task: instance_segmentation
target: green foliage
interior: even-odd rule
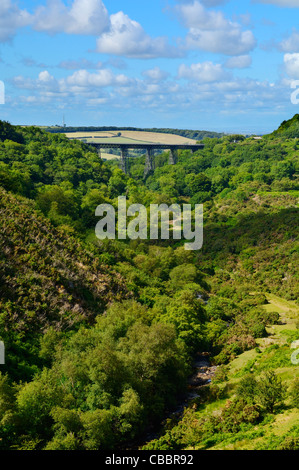
[[[297,208],[299,163],[296,142],[288,137],[298,130],[296,116],[291,123],[283,123],[278,133],[258,140],[241,136],[210,136],[204,139],[205,148],[199,152],[179,151],[177,165],[169,165],[167,152],[158,156],[154,173],[143,182],[144,155],[130,159],[130,175],[124,175],[116,163],[102,162],[96,152],[83,143],[33,127],[19,128],[0,121],[0,186],[1,233],[0,237],[0,337],[6,348],[6,364],[1,368],[0,383],[0,449],[95,450],[116,449],[134,439],[150,424],[161,422],[165,411],[175,405],[177,397],[185,390],[193,354],[209,350],[212,363],[219,365],[211,385],[203,388],[193,408],[187,409],[181,420],[169,423],[163,436],[146,447],[154,449],[206,448],[259,438],[261,448],[297,449],[298,437],[295,430],[280,437],[265,438],[262,426],[266,426],[267,413],[277,413],[285,398],[279,369],[296,370],[290,362],[289,343],[297,338],[296,330],[280,332],[287,343],[259,349],[235,376],[238,384],[230,383],[229,362],[240,354],[256,347],[258,339],[267,337],[267,327],[280,324],[280,313],[264,309],[268,292],[296,302],[298,298],[298,212]],[[187,252],[181,241],[95,240],[95,208],[102,203],[116,204],[118,195],[126,195],[129,204],[204,204],[204,246],[200,252]],[[298,407],[298,382],[294,379],[289,381],[287,406]],[[200,139],[204,133],[176,130],[182,135]],[[205,412],[206,405],[212,412]]]
[[[248,374],[243,377],[238,385],[237,392],[237,396],[243,399],[247,402],[251,402],[252,403],[256,402],[256,397],[258,393],[258,383],[255,377],[251,374]]]
[[[16,127],[12,126],[9,122],[5,121],[0,121],[0,141],[4,142],[7,140],[14,142],[21,143],[23,143],[24,140],[22,135]]]
[[[294,407],[299,408],[299,378],[295,378],[291,383],[290,387],[289,388],[289,394],[291,401],[291,403]]]
[[[248,402],[259,404],[267,412],[273,413],[275,405],[280,405],[285,397],[285,391],[281,379],[276,374],[274,370],[269,369],[264,371],[258,379],[251,374],[244,376],[239,383],[237,391],[237,395]]]
[[[15,394],[15,402],[5,377],[1,379],[1,411],[4,421],[9,418],[13,406],[11,422],[16,434],[39,441],[39,447],[44,443],[46,449],[84,449],[89,450],[113,448],[118,443],[135,437],[137,432],[142,429],[146,420],[154,420],[162,413],[164,408],[174,402],[177,393],[181,391],[186,379],[183,345],[178,341],[173,327],[160,324],[151,324],[145,308],[133,302],[127,303],[109,308],[105,317],[100,316],[94,328],[82,327],[68,339],[60,339],[58,347],[52,349],[53,367],[44,369],[29,382],[19,386]],[[49,337],[44,343],[49,344]]]
[[[259,396],[259,400],[261,404],[266,410],[273,413],[275,405],[279,405],[283,400],[285,396],[284,390],[281,379],[277,376],[273,370],[266,370],[263,374],[260,380],[258,388]]]

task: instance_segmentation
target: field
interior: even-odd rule
[[[159,133],[142,131],[131,131],[121,130],[119,131],[109,131],[87,132],[69,132],[64,134],[69,138],[74,139],[85,139],[89,142],[93,141],[101,143],[105,143],[109,142],[114,143],[142,143],[179,144],[193,144],[197,142],[193,139],[186,138],[178,135],[172,134]]]
[[[119,160],[122,158],[118,155],[105,153],[103,152],[101,152],[101,158],[104,160],[108,160],[106,161],[113,160]]]
[[[94,142],[108,144],[106,143],[123,144],[137,143],[146,144],[150,143],[163,144],[192,144],[196,143],[196,140],[183,137],[178,135],[161,133],[157,132],[135,131],[119,130],[121,131],[106,131],[84,132],[66,132],[65,135],[71,139],[77,139],[86,141],[87,143]],[[101,152],[102,159],[111,160],[120,159],[119,155]]]

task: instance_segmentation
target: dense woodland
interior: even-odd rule
[[[100,161],[96,151],[80,141],[68,140],[62,133],[50,133],[35,127],[18,127],[0,121],[0,339],[5,343],[6,363],[0,366],[0,450],[83,450],[128,448],[151,427],[159,430],[158,437],[142,444],[143,449],[211,449],[216,448],[299,449],[299,368],[291,362],[291,344],[298,339],[299,285],[298,274],[299,120],[298,115],[274,132],[261,138],[238,136],[204,137],[205,148],[197,152],[179,151],[177,165],[168,165],[168,152],[155,156],[155,171],[144,180],[143,175],[145,157],[130,158],[130,174],[124,174],[117,163]],[[98,240],[95,236],[95,208],[104,201],[116,206],[119,195],[126,195],[128,204],[204,203],[204,242],[201,251],[185,251],[184,241]],[[195,354],[208,352],[211,363],[218,367],[211,383],[203,388],[200,397],[191,401],[182,414],[163,421],[185,396]],[[274,297],[288,307],[279,311],[270,304]],[[236,360],[243,366],[235,369]]]

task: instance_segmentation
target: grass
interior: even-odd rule
[[[254,366],[256,362],[260,362],[269,356],[270,358],[275,355],[275,350],[271,351],[270,346],[278,346],[290,349],[289,354],[291,355],[292,351],[289,347],[289,344],[296,339],[299,339],[299,330],[297,330],[296,322],[299,320],[299,308],[295,302],[284,299],[272,294],[266,294],[268,303],[263,306],[269,312],[274,311],[280,314],[280,324],[268,326],[266,329],[269,337],[255,339],[262,354],[262,355],[255,349],[248,350],[236,357],[230,364],[229,368],[231,377],[238,376],[246,368],[250,370],[250,366]],[[294,367],[290,366],[290,370],[294,373]]]
[[[299,412],[295,407],[288,392],[290,385],[294,383],[294,379],[299,376],[299,368],[291,362],[291,342],[297,334],[296,325],[299,315],[299,308],[297,304],[272,294],[267,294],[268,303],[263,306],[268,311],[274,311],[279,312],[281,324],[268,327],[272,344],[267,343],[268,338],[263,338],[259,340],[260,347],[249,350],[237,356],[227,367],[227,381],[220,383],[212,381],[212,386],[216,385],[225,391],[220,398],[210,401],[204,401],[205,392],[197,402],[197,398],[189,404],[189,408],[196,410],[194,414],[186,415],[186,419],[181,428],[174,428],[174,436],[182,434],[186,446],[183,450],[264,450],[292,448],[297,446],[299,431]],[[268,412],[260,415],[260,420],[253,423],[243,422],[236,433],[229,430],[216,432],[207,428],[206,438],[200,432],[197,437],[195,429],[193,436],[192,431],[193,423],[212,416],[219,416],[229,403],[233,403],[240,380],[251,371],[259,381],[262,377],[262,373],[266,370],[274,370],[276,375],[280,378],[286,394],[282,402],[277,404],[273,413]],[[190,437],[198,442],[190,447]]]
[[[117,160],[121,159],[121,156],[118,155],[105,153],[101,151],[101,158],[104,160],[108,160],[106,161],[113,160]]]
[[[272,421],[259,426],[255,426],[247,432],[241,432],[237,434],[232,438],[228,437],[225,444],[225,441],[209,449],[210,450],[254,450],[262,444],[263,448],[267,445],[266,443],[272,440],[276,437],[281,438],[287,434],[293,427],[299,425],[299,418],[297,410],[291,409],[293,410],[287,410],[274,416]]]
[[[299,317],[299,308],[294,301],[289,301],[272,294],[267,294],[268,304],[264,305],[264,308],[269,311],[275,311],[279,313],[282,325],[274,325],[268,328],[272,345],[270,348],[268,338],[262,338],[258,340],[260,352],[255,349],[246,351],[238,356],[229,364],[229,368],[227,385],[231,391],[230,395],[232,396],[236,385],[244,374],[252,369],[259,374],[264,366],[269,368],[272,364],[277,374],[281,379],[287,389],[290,383],[295,377],[299,377],[299,368],[291,364],[284,366],[275,367],[275,360],[283,355],[291,355],[292,350],[289,343],[293,339],[296,328],[296,323]],[[233,435],[228,434],[222,436],[221,442],[216,443],[209,448],[209,450],[252,450],[261,448],[271,447],[272,443],[284,438],[291,429],[299,425],[299,416],[298,409],[290,408],[287,398],[284,407],[278,414],[269,416],[268,421],[259,424]],[[219,399],[217,402],[213,403],[213,410],[219,409],[224,405]]]
[[[113,132],[102,131],[94,132],[73,132],[65,133],[66,136],[70,138],[76,138],[78,139],[87,138],[88,141],[92,141],[100,143],[138,143],[145,144],[150,143],[173,144],[195,144],[196,140],[187,138],[173,134],[169,134],[141,131],[133,131],[119,130],[121,131]],[[121,133],[121,136],[118,136],[119,132]]]

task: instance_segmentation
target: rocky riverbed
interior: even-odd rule
[[[211,366],[208,353],[198,353],[195,358],[193,364],[193,370],[188,380],[187,393],[183,396],[181,401],[177,407],[173,410],[169,411],[168,415],[163,419],[165,420],[174,416],[179,419],[180,415],[182,415],[185,409],[192,400],[200,397],[200,392],[201,388],[207,385],[211,382],[212,378],[216,372],[217,366]],[[142,439],[142,443],[138,443],[133,446],[133,448],[137,449],[141,447],[145,443],[157,438],[159,433],[155,430],[149,430],[146,434]]]
[[[188,388],[186,396],[182,403],[178,407],[172,414],[182,413],[190,401],[191,400],[200,397],[200,390],[203,386],[207,385],[211,382],[212,378],[216,372],[217,366],[211,366],[208,353],[198,353],[194,360],[193,367],[193,371],[191,375],[188,380]]]

